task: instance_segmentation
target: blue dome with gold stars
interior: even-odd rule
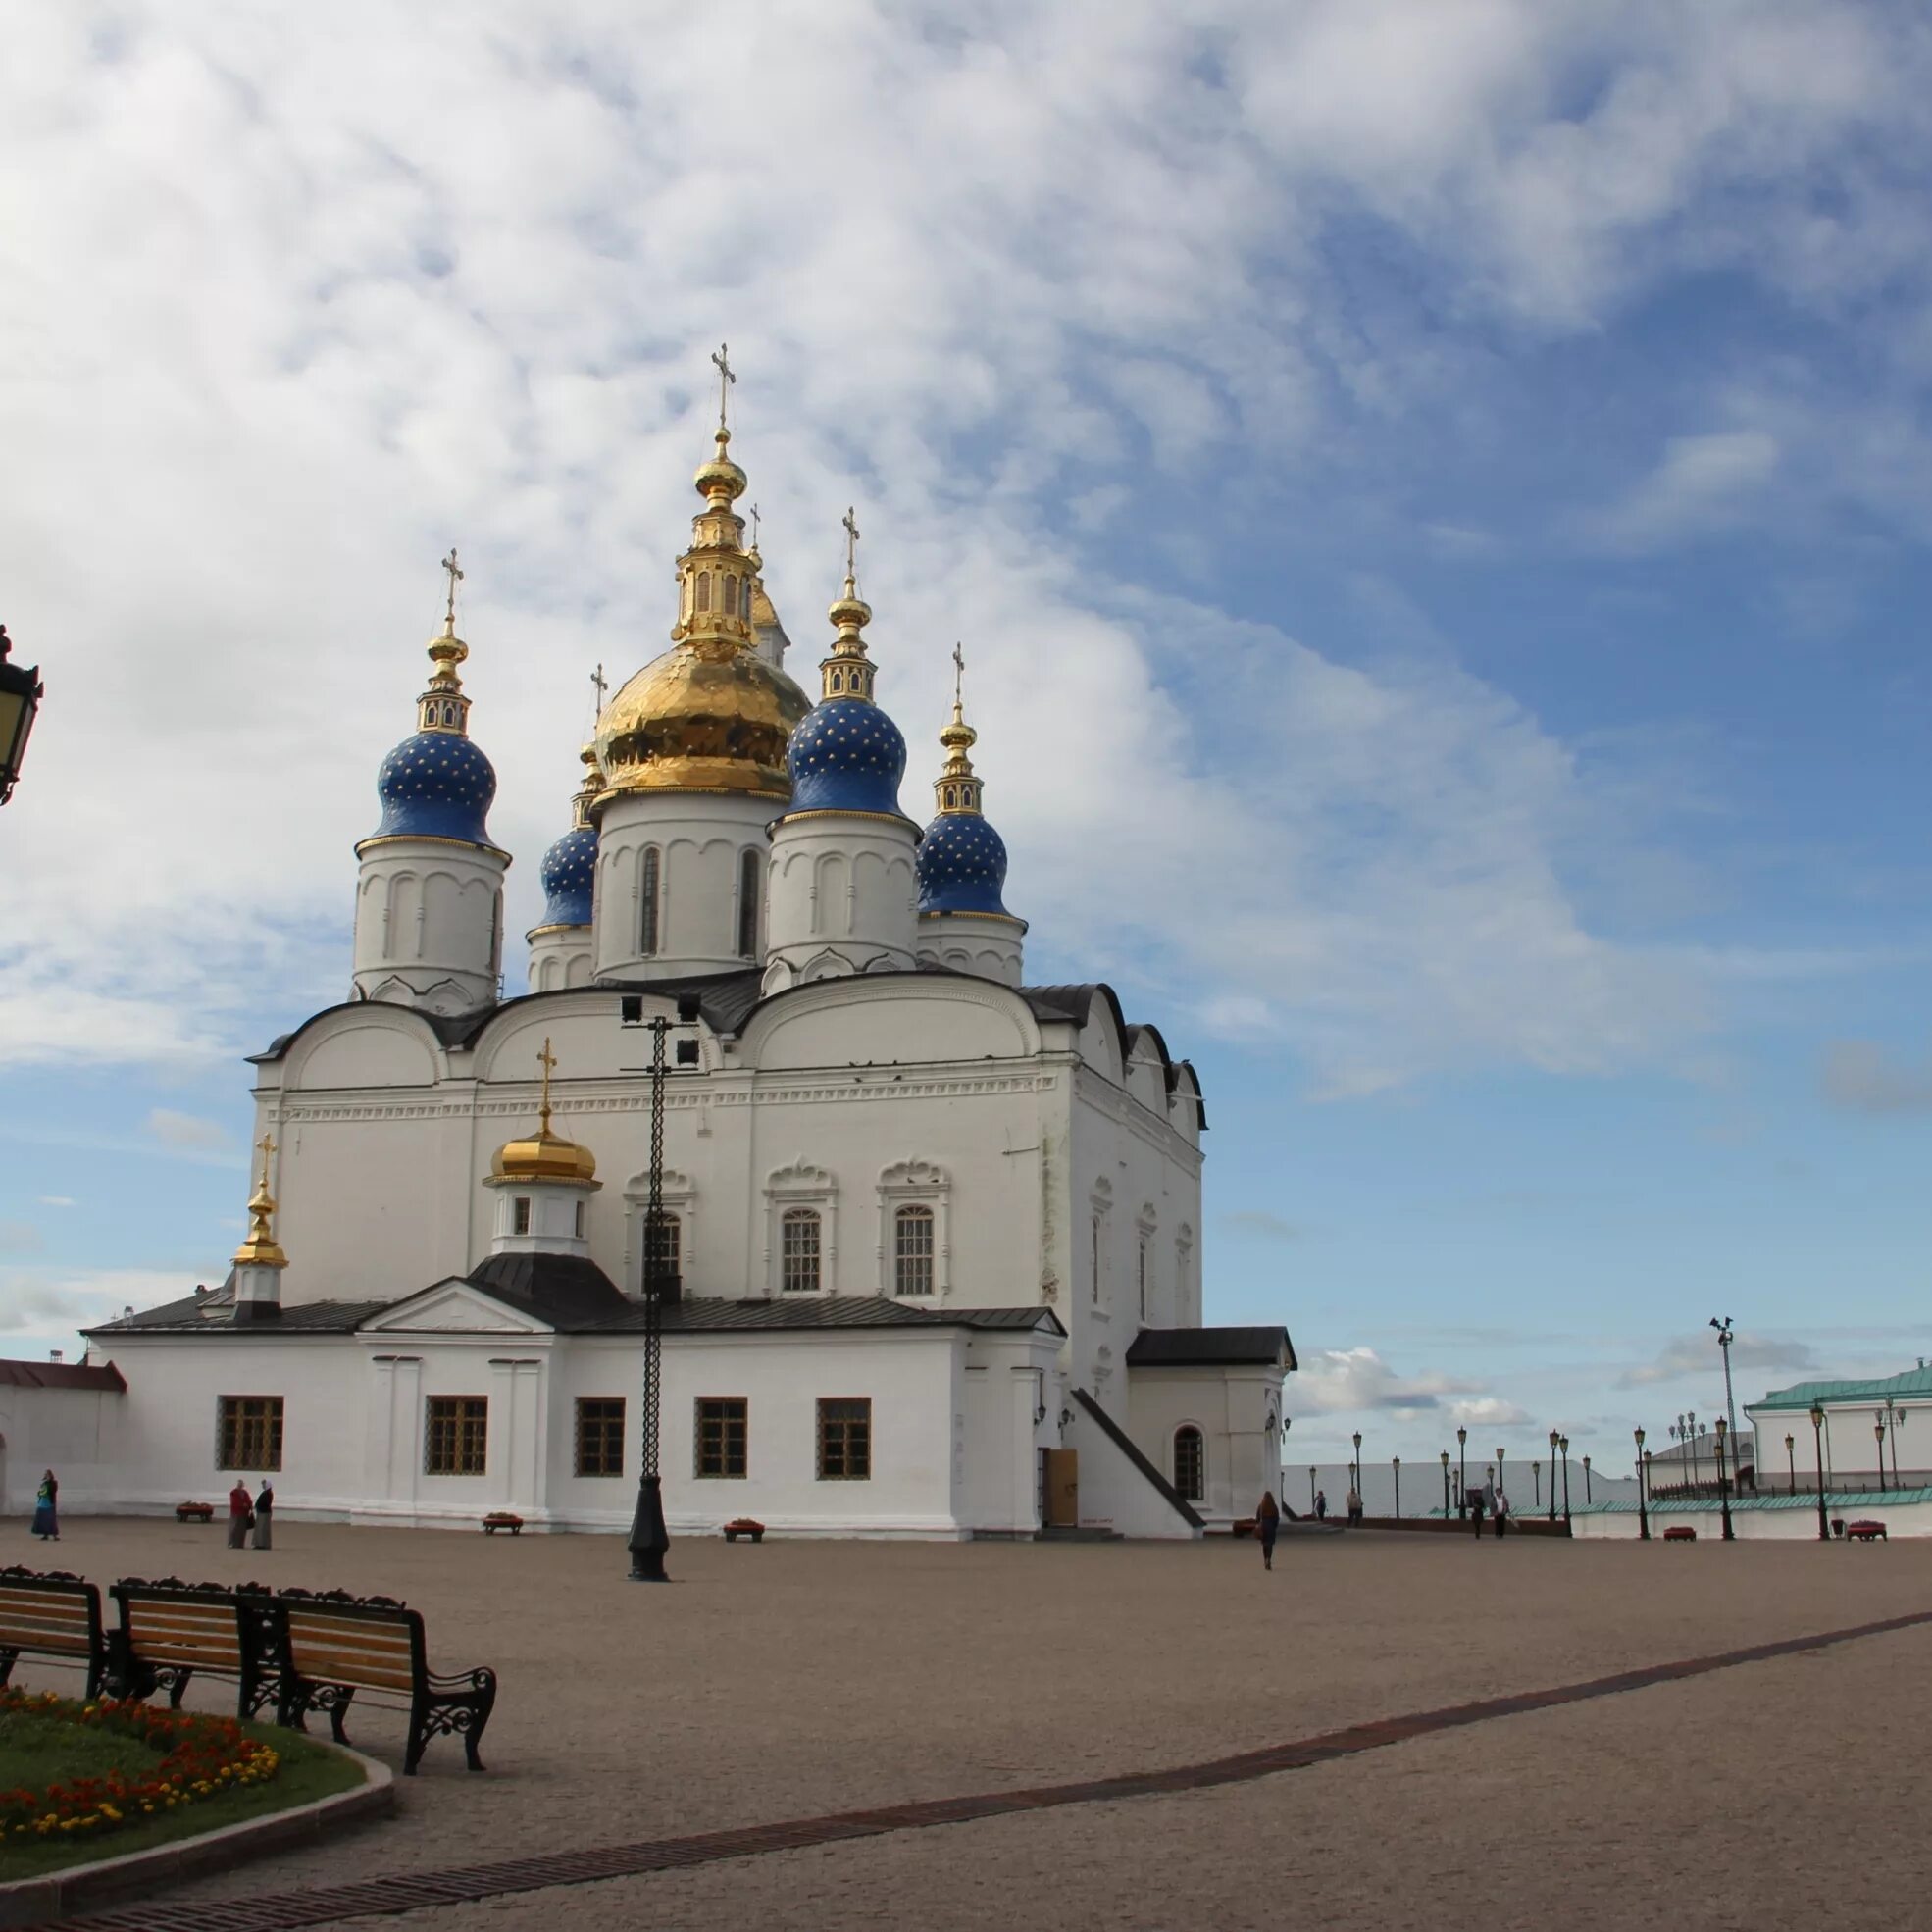
[[[906,743],[896,726],[876,704],[861,698],[830,698],[816,705],[791,732],[786,758],[794,788],[790,813],[836,809],[899,816],[898,788],[906,762]]]
[[[1008,865],[1006,848],[998,833],[977,813],[943,813],[929,824],[915,859],[919,886],[918,910],[923,913],[954,912],[1006,914],[1001,895]]]
[[[549,848],[540,866],[540,880],[546,897],[540,925],[586,927],[592,924],[594,871],[598,846],[597,832],[588,825],[575,826]]]
[[[395,747],[382,762],[377,786],[384,812],[374,837],[417,836],[441,838],[484,845],[490,843],[485,819],[496,790],[496,777],[488,758],[468,737],[455,730],[422,730]]]

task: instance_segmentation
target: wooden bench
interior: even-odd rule
[[[98,1697],[109,1659],[102,1630],[101,1602],[97,1587],[69,1572],[42,1573],[16,1566],[0,1570],[0,1687],[9,1683],[15,1664],[22,1655],[32,1655],[82,1668],[86,1674],[86,1700]]]
[[[197,1674],[232,1679],[237,1685],[237,1717],[246,1722],[267,1704],[279,1702],[280,1672],[275,1650],[270,1595],[266,1590],[186,1584],[174,1578],[151,1581],[130,1577],[114,1583],[109,1592],[118,1611],[118,1628],[109,1636],[109,1683],[114,1695],[145,1700],[166,1688],[171,1705],[178,1709],[188,1683]]]
[[[428,1670],[423,1616],[390,1599],[356,1599],[343,1593],[287,1592],[271,1600],[276,1641],[281,1674],[278,1721],[303,1729],[308,1711],[327,1710],[336,1742],[347,1743],[344,1717],[358,1694],[381,1706],[404,1708],[410,1714],[404,1772],[414,1776],[430,1737],[445,1733],[462,1737],[470,1770],[483,1769],[477,1749],[493,1707],[497,1683],[494,1671],[485,1667],[444,1676]]]
[[[1889,1540],[1887,1526],[1881,1521],[1873,1519],[1860,1519],[1849,1523],[1846,1528],[1847,1540]]]
[[[1679,1524],[1666,1527],[1663,1533],[1663,1541],[1697,1541],[1697,1532],[1694,1526]]]

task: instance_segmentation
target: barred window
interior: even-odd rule
[[[432,1475],[483,1475],[486,1470],[487,1398],[483,1397],[432,1397],[427,1398],[425,1474]]]
[[[532,1220],[532,1197],[516,1196],[513,1200],[513,1233],[517,1235],[527,1235],[531,1232]]]
[[[740,957],[751,960],[757,958],[760,907],[761,872],[759,856],[755,850],[746,849],[740,856],[737,950]]]
[[[695,1437],[695,1476],[705,1479],[743,1479],[747,1473],[747,1399],[742,1398],[698,1398],[694,1405]]]
[[[894,1217],[894,1293],[899,1296],[930,1296],[934,1290],[935,1217],[930,1206],[908,1205],[897,1208]]]
[[[661,858],[657,847],[646,847],[641,855],[639,866],[639,893],[640,915],[639,949],[644,956],[653,956],[659,951],[660,918],[660,886]]]
[[[653,1229],[647,1210],[644,1219],[645,1287],[655,1278],[668,1283],[680,1275],[682,1260],[682,1235],[680,1218],[675,1214],[661,1209],[659,1218]]]
[[[1174,1442],[1174,1487],[1183,1499],[1190,1501],[1198,1501],[1204,1499],[1204,1444],[1200,1430],[1193,1425],[1185,1425],[1176,1431]]]
[[[818,1425],[817,1476],[819,1480],[869,1480],[871,1471],[871,1398],[821,1398],[817,1403]]]
[[[283,1397],[222,1397],[218,1398],[218,1467],[225,1470],[280,1471],[282,1465]]]
[[[627,1398],[578,1398],[576,1405],[576,1474],[580,1477],[620,1477],[624,1472],[624,1446]]]
[[[809,1208],[794,1208],[785,1211],[782,1223],[782,1291],[788,1294],[818,1293],[821,1287],[821,1220],[817,1211]]]

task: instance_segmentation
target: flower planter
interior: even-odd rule
[[[493,1535],[499,1530],[506,1530],[513,1536],[519,1536],[525,1520],[519,1515],[504,1510],[487,1513],[482,1520],[482,1528],[486,1535]]]
[[[1695,1528],[1689,1525],[1678,1524],[1669,1526],[1664,1530],[1662,1541],[1696,1541],[1698,1533]]]
[[[740,1535],[755,1543],[761,1543],[766,1527],[755,1519],[741,1518],[733,1521],[724,1526],[723,1534],[727,1543],[735,1543]]]
[[[175,1505],[174,1515],[178,1524],[193,1521],[207,1523],[212,1520],[215,1506],[208,1502],[182,1501]]]

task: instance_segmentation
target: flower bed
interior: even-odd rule
[[[0,1792],[0,1843],[102,1836],[237,1788],[265,1784],[277,1775],[280,1759],[275,1748],[248,1736],[234,1720],[125,1701],[101,1700],[84,1705],[56,1696],[0,1689],[0,1711],[123,1736],[160,1754],[153,1766],[130,1775],[124,1771]]]

